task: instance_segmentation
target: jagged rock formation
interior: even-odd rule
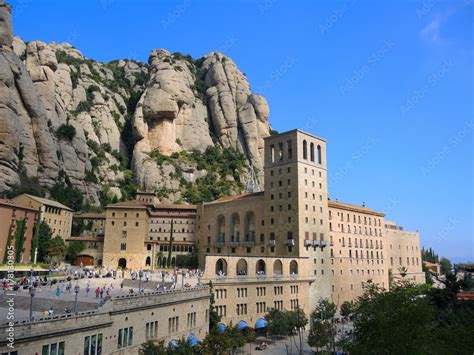
[[[134,171],[141,186],[147,189],[159,189],[165,186],[172,190],[177,188],[176,184],[171,183],[160,173],[161,167],[148,156],[151,151],[157,150],[166,155],[184,150],[204,150],[215,141],[225,148],[233,148],[244,153],[256,169],[261,172],[263,167],[263,138],[269,135],[268,115],[269,109],[265,99],[258,95],[252,94],[245,76],[239,70],[231,59],[218,52],[214,52],[196,61],[181,55],[171,54],[165,50],[161,49],[153,51],[149,59],[150,79],[137,107],[133,119],[134,134],[137,141],[134,149],[133,160]]]
[[[193,161],[165,162],[153,158],[153,152],[167,156],[186,151],[204,151],[215,144],[223,148],[232,148],[243,153],[245,157],[258,171],[262,172],[263,138],[269,135],[270,129],[268,122],[269,110],[265,99],[250,92],[249,84],[232,60],[220,53],[214,52],[198,60],[177,53],[171,54],[165,50],[152,50],[148,64],[127,60],[114,61],[106,64],[87,59],[71,44],[45,43],[38,41],[26,43],[12,34],[11,9],[4,0],[0,0],[0,193],[20,184],[26,179],[37,178],[41,185],[51,187],[59,181],[80,189],[90,202],[97,204],[100,197],[109,194],[121,198],[125,191],[124,186],[135,180],[140,188],[173,191],[163,195],[163,200],[174,201],[182,198],[180,188],[184,180],[191,183],[206,175],[206,170],[200,169]]]

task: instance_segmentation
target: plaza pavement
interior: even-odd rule
[[[35,295],[33,299],[33,317],[39,317],[43,316],[43,312],[53,307],[54,315],[65,313],[66,307],[73,311],[75,298],[74,288],[77,284],[80,287],[77,299],[77,312],[98,309],[102,299],[96,297],[95,290],[98,287],[108,289],[111,297],[129,294],[131,288],[135,293],[139,292],[139,284],[145,291],[151,291],[156,290],[156,286],[162,284],[162,279],[159,273],[151,274],[148,282],[144,279],[140,280],[132,280],[129,273],[125,273],[125,278],[121,278],[120,271],[115,280],[112,277],[86,278],[70,281],[72,287],[70,292],[66,291],[66,285],[70,282],[58,283],[54,285],[38,286],[35,290]],[[7,323],[7,312],[8,308],[7,301],[11,297],[7,295],[13,294],[15,305],[14,304],[15,321],[28,320],[31,298],[28,290],[21,287],[16,291],[0,291],[0,323]],[[193,277],[185,277],[184,282],[194,286],[198,283],[198,279],[196,275]],[[172,282],[172,276],[170,273],[165,279],[165,288],[170,289]],[[176,289],[180,289],[183,283],[181,273],[178,273],[176,285]],[[64,285],[64,290],[58,298],[56,295],[57,287],[61,284]],[[66,280],[66,276],[58,278],[58,280]],[[89,287],[89,293],[85,292],[88,285]],[[123,281],[123,288],[120,287]],[[105,298],[106,293],[102,294]]]

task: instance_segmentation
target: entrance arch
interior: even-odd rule
[[[83,266],[93,266],[94,264],[94,259],[92,256],[86,255],[78,255],[74,260],[72,264],[75,265],[81,265],[81,262]]]
[[[147,256],[146,261],[146,266],[150,266],[151,264],[151,257],[149,256]]]
[[[120,258],[118,262],[118,267],[121,268],[125,269],[127,265],[127,262],[125,258]]]

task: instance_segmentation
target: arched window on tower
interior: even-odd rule
[[[303,159],[307,159],[307,142],[305,139],[303,142]]]
[[[318,164],[322,164],[322,158],[321,147],[319,144],[317,147],[318,163]]]
[[[314,144],[315,143],[311,143],[310,146],[310,159],[313,163],[315,160]]]

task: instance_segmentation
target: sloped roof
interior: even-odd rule
[[[70,211],[74,211],[72,209],[56,201],[40,197],[28,194],[22,194],[32,199],[45,205],[62,209]]]
[[[6,206],[19,209],[28,210],[37,212],[37,210],[33,208],[25,206],[20,204],[15,201],[8,199],[0,199],[0,205]]]
[[[328,203],[328,207],[338,208],[351,211],[369,214],[376,215],[382,217],[386,215],[384,213],[375,211],[364,206],[359,206],[347,203],[345,203],[337,201],[329,200]]]

